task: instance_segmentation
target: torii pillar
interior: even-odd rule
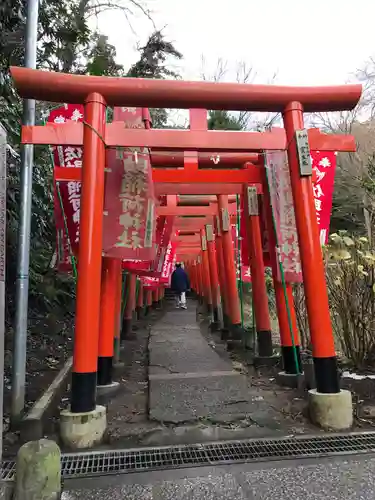
[[[209,263],[207,242],[206,235],[203,228],[201,231],[201,244],[202,266],[202,274],[203,282],[205,297],[205,304],[207,308],[207,313],[212,316],[213,310],[213,301],[211,285],[210,272],[210,268]]]
[[[99,341],[98,364],[97,381],[99,393],[107,393],[115,389],[119,384],[112,380],[112,373],[115,342],[116,331],[118,326],[117,305],[118,286],[119,280],[118,278],[121,271],[121,260],[107,257],[103,257],[102,262],[102,275],[101,292],[100,315]]]
[[[62,411],[60,417],[61,438],[67,446],[87,448],[101,441],[106,427],[106,407],[96,405],[96,396],[100,307],[101,272],[102,264],[102,243],[103,221],[104,188],[105,146],[103,139],[105,132],[106,103],[100,94],[92,93],[85,99],[85,119],[87,124],[83,132],[83,156],[80,232],[78,269],[76,315],[70,409]],[[76,444],[77,437],[72,430],[75,424],[84,434],[83,442]],[[90,431],[90,421],[94,429]]]
[[[224,195],[218,195],[218,201],[220,228],[220,232],[222,236],[222,244],[225,278],[227,288],[227,292],[225,296],[227,300],[227,310],[230,323],[229,327],[231,340],[242,340],[241,318],[240,307],[237,286],[236,269],[234,259],[234,251],[231,231],[230,218],[228,208],[228,197]]]
[[[313,194],[312,177],[312,172],[303,171],[297,147],[297,131],[304,130],[303,107],[300,102],[291,101],[284,109],[283,117],[288,147],[287,149],[298,237],[308,319],[313,351],[313,357],[317,390],[309,390],[310,410],[312,420],[324,426],[334,425],[336,429],[350,427],[352,420],[352,406],[351,393],[347,391],[340,391],[339,377],[330,314],[322,251],[320,242],[318,225]]]
[[[205,232],[207,244],[208,259],[209,265],[210,280],[211,290],[213,309],[213,321],[210,327],[214,330],[220,329],[219,314],[220,294],[218,273],[217,260],[215,246],[214,232],[212,224],[207,224],[205,228]]]
[[[263,254],[262,239],[259,218],[259,209],[257,188],[254,186],[244,186],[244,190],[243,194],[244,200],[244,206],[246,221],[246,234],[248,238],[249,257],[251,273],[253,302],[254,306],[255,319],[257,338],[259,362],[273,357],[272,335],[269,309],[265,278],[265,268],[263,258]]]

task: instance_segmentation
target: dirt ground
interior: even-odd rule
[[[58,372],[72,353],[73,317],[67,314],[65,321],[58,321],[54,316],[48,316],[44,318],[30,318],[29,323],[27,343],[25,413],[51,383]],[[5,362],[4,385],[4,417],[3,422],[4,436],[3,451],[5,456],[13,451],[18,441],[19,435],[18,431],[10,428],[11,388],[12,364],[13,338],[14,333],[13,328],[9,328],[6,333],[5,340]]]

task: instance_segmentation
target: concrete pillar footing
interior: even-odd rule
[[[97,385],[97,395],[99,396],[104,395],[111,394],[115,392],[119,389],[120,385],[119,382],[115,381],[114,381],[109,384],[103,385]]]
[[[98,444],[100,444],[104,436],[106,429],[106,407],[98,405],[93,411],[81,413],[73,413],[69,410],[63,410],[60,414],[60,434],[62,442],[71,449],[88,449]]]
[[[315,389],[308,391],[308,406],[311,422],[327,430],[343,431],[351,428],[353,424],[352,396],[350,391],[342,390],[338,393],[334,393],[328,394],[324,393],[320,393]]]
[[[301,378],[303,378],[303,374],[295,374],[287,373],[284,371],[277,373],[276,379],[277,383],[282,386],[292,388],[299,388],[301,385]]]

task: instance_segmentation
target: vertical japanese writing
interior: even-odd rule
[[[147,181],[146,177],[147,167],[145,156],[140,157],[137,153],[136,161],[134,158],[134,152],[119,150],[117,152],[117,159],[122,161],[123,169],[119,198],[122,206],[122,212],[119,217],[119,224],[123,228],[122,233],[114,246],[136,250],[144,247],[146,238],[147,240],[148,245],[152,246],[152,237],[146,237],[147,228],[143,242],[141,237],[140,230],[144,222],[145,216],[151,216],[153,212],[152,206],[150,209],[152,213],[145,214],[145,210],[147,202]]]
[[[296,228],[295,217],[291,186],[289,168],[287,157],[285,152],[270,152],[266,154],[267,168],[266,170],[269,183],[270,196],[276,231],[281,260],[284,269],[285,279],[289,282],[297,282],[302,280],[302,271],[301,267],[297,232]]]
[[[322,245],[327,244],[331,214],[335,172],[336,164],[336,154],[332,152],[314,151],[311,154],[311,158],[313,169],[315,173],[315,179],[313,185],[313,191],[317,220],[320,232],[320,241]]]
[[[79,240],[80,224],[80,212],[81,182],[70,181],[72,182],[68,182],[67,188],[68,190],[68,199],[73,211],[72,218],[75,228],[74,243],[78,244]]]

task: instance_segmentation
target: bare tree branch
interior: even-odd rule
[[[105,1],[97,0],[81,0],[86,3],[85,10],[85,17],[89,18],[93,16],[98,17],[103,12],[110,10],[117,10],[123,12],[128,23],[134,34],[135,32],[130,21],[130,17],[134,17],[136,15],[136,11],[140,11],[152,24],[154,29],[156,30],[156,26],[151,13],[144,2],[133,0],[118,0],[120,1],[110,0]]]

